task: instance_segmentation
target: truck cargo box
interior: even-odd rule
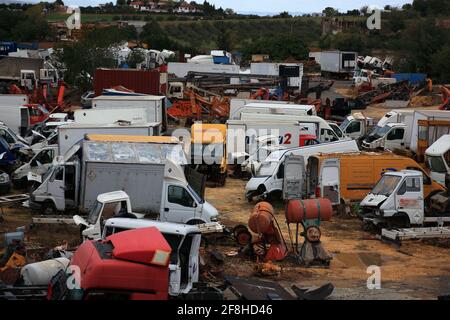
[[[74,144],[84,139],[86,134],[104,134],[140,136],[147,136],[160,135],[160,123],[150,123],[130,125],[108,124],[109,125],[87,124],[79,124],[75,123],[73,124],[63,125],[58,128],[59,132],[58,138],[59,152],[60,155],[64,155]]]

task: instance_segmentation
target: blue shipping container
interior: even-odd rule
[[[422,73],[397,73],[392,75],[392,77],[396,79],[397,82],[405,81],[406,80],[411,84],[417,84],[426,80],[426,74]]]

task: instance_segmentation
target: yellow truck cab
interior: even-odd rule
[[[352,153],[318,154],[309,157],[307,167],[307,182],[306,191],[308,197],[325,197],[330,199],[334,205],[352,202],[358,202],[364,199],[373,188],[383,173],[391,171],[398,171],[407,169],[419,171],[423,173],[424,192],[425,199],[439,191],[445,190],[442,186],[430,178],[430,177],[418,163],[410,158],[390,153],[360,152]]]
[[[212,124],[194,123],[191,127],[191,166],[193,167],[199,172],[207,175],[207,180],[213,181],[221,185],[225,184],[227,173],[226,131],[228,127],[224,124]]]

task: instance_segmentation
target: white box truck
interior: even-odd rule
[[[172,137],[149,137],[93,135],[76,145],[63,157],[59,157],[51,168],[42,178],[42,184],[31,193],[30,202],[30,208],[48,214],[72,209],[83,213],[103,209],[97,200],[98,195],[119,190],[126,192],[130,199],[133,212],[145,214],[150,217],[159,217],[159,220],[183,223],[206,223],[215,220],[218,215],[217,210],[203,199],[189,184],[183,168],[187,160],[180,141]],[[104,209],[102,214],[107,218]]]
[[[0,106],[21,106],[25,104],[28,104],[29,102],[28,96],[25,94],[0,94]]]
[[[58,127],[58,135],[59,155],[63,155],[74,145],[78,142],[84,139],[85,135],[90,134],[105,134],[118,135],[141,136],[160,136],[161,123],[152,123],[130,124],[105,124],[101,125],[95,124],[84,124],[72,123]]]
[[[338,75],[352,74],[357,64],[357,59],[358,55],[357,52],[341,51],[322,51],[320,57],[320,62],[322,75],[330,75],[334,74]]]
[[[232,98],[230,101],[230,113],[229,119],[232,120],[236,120],[240,118],[239,111],[248,104],[252,103],[253,104],[259,104],[263,105],[265,104],[278,105],[282,105],[291,104],[291,102],[285,101],[278,101],[264,100],[252,99],[236,98]]]
[[[230,111],[229,120],[237,120],[241,119],[241,114],[244,113],[277,114],[286,115],[288,114],[295,115],[317,115],[316,111],[315,106],[311,105],[287,104],[271,103],[249,103],[241,107],[235,109],[233,113]]]
[[[110,124],[118,122],[129,122],[132,124],[142,123],[157,122],[155,119],[154,113],[150,112],[148,108],[143,107],[139,107],[133,108],[118,108],[84,109],[79,109],[74,111],[74,117],[75,123],[80,124]]]
[[[227,120],[227,148],[229,163],[235,163],[242,164],[247,157],[255,152],[259,147],[257,138],[263,136],[274,136],[278,139],[279,145],[290,147],[298,147],[300,144],[300,135],[315,135],[318,142],[325,142],[338,141],[339,138],[327,122],[321,118],[316,116],[275,115],[269,114],[244,114],[241,115],[241,120]]]
[[[22,107],[17,105],[7,106],[0,106],[0,122],[7,126],[16,134],[23,135],[30,127],[30,118],[29,111],[27,107]]]
[[[302,79],[303,75],[303,64],[299,63],[268,63],[262,62],[264,63],[251,63],[250,67],[250,71],[252,75],[278,76],[282,76],[280,69],[281,66],[292,67],[298,67],[298,75],[291,77],[287,77],[287,86],[296,89],[301,90]]]
[[[95,97],[92,101],[92,108],[95,109],[126,108],[130,108],[143,107],[148,109],[149,122],[161,122],[162,124],[163,131],[165,131],[167,127],[167,117],[165,104],[166,96],[143,95],[131,96],[132,95],[127,96],[101,95],[102,96]]]

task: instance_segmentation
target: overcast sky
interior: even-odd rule
[[[387,4],[394,6],[400,6],[406,3],[411,3],[413,0],[311,0],[229,0],[207,0],[211,3],[213,3],[218,7],[231,8],[239,12],[263,12],[276,13],[284,11],[307,13],[312,12],[321,12],[324,8],[328,6],[339,9],[342,12],[352,9],[358,9],[366,5],[374,5],[382,8]],[[79,5],[83,6],[94,5],[101,3],[111,2],[109,1],[115,2],[117,0],[64,0],[66,5]],[[30,0],[33,2],[39,2],[39,0]],[[203,3],[203,0],[196,0],[200,3]]]

